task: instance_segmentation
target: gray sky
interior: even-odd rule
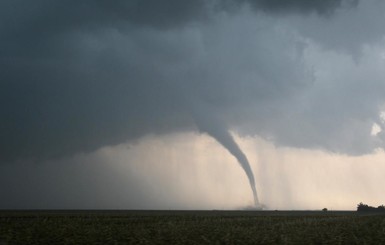
[[[165,143],[165,152],[185,134],[186,140],[207,142],[206,136],[191,136],[214,130],[229,130],[240,141],[251,138],[277,149],[290,149],[294,152],[301,149],[351,158],[379,154],[384,148],[384,122],[385,64],[385,2],[377,0],[321,0],[317,1],[295,0],[213,0],[183,1],[179,0],[85,1],[48,1],[6,0],[0,2],[0,157],[2,182],[0,194],[11,197],[0,208],[25,207],[73,207],[91,208],[95,200],[102,200],[99,208],[114,207],[110,204],[120,200],[122,208],[141,208],[172,207],[177,208],[190,207],[176,198],[183,189],[175,189],[170,198],[150,199],[137,197],[149,195],[149,191],[141,185],[156,174],[135,174],[131,167],[144,158],[142,143],[159,154],[159,148],[151,148],[151,142],[175,135]],[[102,162],[120,162],[111,156],[105,157],[103,149],[111,148],[123,150],[122,145],[129,147],[127,180],[119,184],[102,187],[94,183],[101,179],[115,179]],[[122,200],[109,194],[117,186],[141,186],[127,189],[127,198]],[[42,196],[19,186],[32,186],[47,194],[48,200],[54,192],[58,201],[41,202]],[[59,192],[46,185],[48,176],[56,176],[55,171],[63,171],[62,181],[53,178],[54,187],[62,186]],[[175,151],[192,164],[199,164],[199,157]],[[214,201],[209,205],[195,201],[191,208],[217,207]],[[77,195],[81,200],[75,203],[58,197]],[[81,177],[89,171],[97,173],[93,180]],[[74,191],[71,181],[85,187]],[[259,176],[256,163],[251,163],[255,176]],[[157,156],[164,161],[184,161],[170,158]],[[263,183],[256,178],[258,188],[264,190]],[[214,187],[196,193],[211,193]],[[88,164],[90,158],[97,162],[94,167]],[[269,165],[269,158],[262,164],[255,158],[259,165]],[[159,183],[167,183],[165,179],[158,176]],[[190,153],[196,155],[205,154],[197,150]],[[245,155],[253,155],[255,151],[245,151]],[[137,201],[130,203],[130,195]],[[269,200],[269,205],[274,205],[274,199]],[[290,183],[292,175],[286,177]],[[99,197],[90,193],[101,193]],[[117,157],[124,153],[115,153]]]

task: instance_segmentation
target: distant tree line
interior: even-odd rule
[[[376,207],[378,208],[370,206],[366,204],[363,204],[362,202],[357,205],[357,211],[370,211],[381,212],[385,212],[385,206],[383,205]]]

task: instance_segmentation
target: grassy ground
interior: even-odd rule
[[[361,214],[354,212],[267,211],[23,211],[0,211],[0,244],[385,244],[385,216],[380,214]]]

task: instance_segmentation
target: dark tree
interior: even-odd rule
[[[364,212],[368,211],[385,212],[385,206],[383,205],[377,207],[377,208],[370,206],[366,204],[363,204],[362,202],[357,205],[357,211],[361,212],[364,211]]]

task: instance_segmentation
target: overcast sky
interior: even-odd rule
[[[385,133],[382,129],[385,125],[385,0],[164,0],[96,1],[24,0],[2,0],[0,7],[0,208],[237,208],[252,205],[252,198],[244,170],[248,171],[231,146],[232,136],[249,160],[261,203],[271,208],[322,208],[328,206],[352,210],[359,201],[381,205],[381,195],[385,190],[385,165],[384,161]]]

